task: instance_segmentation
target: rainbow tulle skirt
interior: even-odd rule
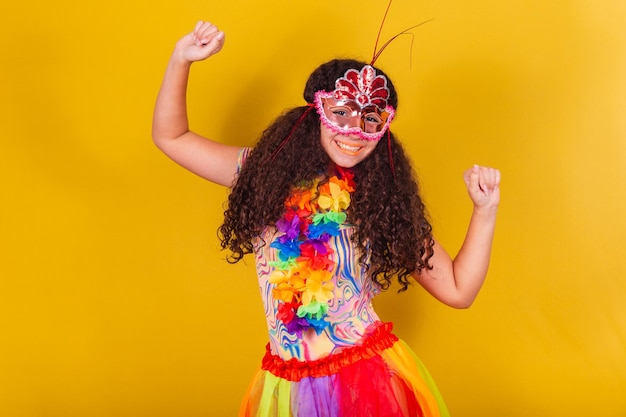
[[[393,335],[391,323],[378,323],[359,344],[318,360],[304,362],[293,359],[285,361],[267,351],[260,369],[252,381],[240,410],[240,417],[436,417],[449,416],[448,411],[431,376],[416,356],[404,342]]]

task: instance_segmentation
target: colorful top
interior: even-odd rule
[[[372,307],[372,299],[380,290],[367,275],[359,261],[360,256],[351,240],[355,228],[339,216],[332,232],[324,237],[322,251],[327,251],[321,261],[324,265],[318,296],[319,300],[304,293],[298,294],[291,300],[293,289],[287,288],[287,297],[280,286],[285,281],[280,278],[289,273],[288,248],[283,248],[280,242],[286,242],[287,224],[294,218],[286,212],[286,217],[277,221],[277,227],[268,227],[261,236],[254,241],[256,268],[269,334],[269,345],[272,353],[284,359],[313,360],[338,351],[343,347],[352,346],[364,336],[367,328],[380,320]],[[293,307],[288,303],[299,301],[294,311],[300,309],[302,326],[294,328],[296,321],[285,318],[285,307]],[[333,187],[334,197],[332,203],[341,205],[341,197],[337,193],[337,187]],[[240,155],[240,167],[245,162],[249,148],[244,148]],[[339,177],[339,191],[349,191]],[[310,309],[314,307],[319,314],[307,314],[306,307]],[[311,237],[314,244],[319,243],[307,232],[305,239]],[[328,210],[334,214],[342,210]],[[313,200],[314,210],[318,200]],[[314,212],[309,221],[314,222]],[[317,223],[323,222],[318,217]],[[301,299],[305,299],[303,307]],[[327,189],[327,194],[333,194]],[[321,204],[326,206],[328,201]]]

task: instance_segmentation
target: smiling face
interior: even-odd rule
[[[339,133],[334,129],[330,129],[324,123],[320,123],[320,137],[321,145],[332,161],[339,166],[345,168],[352,168],[367,158],[373,152],[379,141],[366,140],[362,139],[357,135],[352,135],[346,136]]]
[[[367,64],[352,60],[333,60],[321,66],[312,73],[305,88],[304,96],[309,106],[314,107],[320,119],[320,142],[322,147],[332,161],[339,166],[346,168],[354,167],[371,155],[382,138],[389,133],[389,127],[395,115],[395,107],[397,103],[397,97],[393,86],[384,73]]]

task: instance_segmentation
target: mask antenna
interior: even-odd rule
[[[418,24],[412,26],[400,32],[394,36],[382,45],[380,49],[378,49],[378,45],[383,27],[389,10],[392,2],[392,0],[390,0],[388,4],[380,26],[376,40],[374,50],[373,57],[370,63],[373,66],[376,61],[389,44],[397,38],[402,35],[409,35],[412,37],[411,42],[411,52],[413,46],[414,34],[409,31],[416,28],[434,19],[429,19]]]

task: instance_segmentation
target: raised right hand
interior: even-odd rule
[[[189,62],[194,62],[203,60],[220,51],[223,46],[225,37],[224,32],[218,30],[218,28],[209,22],[199,21],[196,25],[194,31],[186,35],[177,42],[175,52],[177,56]]]

